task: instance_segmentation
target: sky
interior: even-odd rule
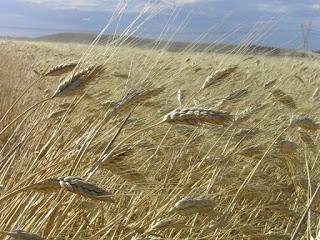
[[[140,37],[172,39],[182,41],[222,42],[239,44],[240,43],[247,43],[277,47],[294,48],[303,48],[303,45],[310,50],[320,50],[320,0],[126,0],[0,0],[0,36],[33,37],[62,32],[81,32],[98,33],[109,23],[105,33],[114,33],[121,34],[130,26],[129,33]]]

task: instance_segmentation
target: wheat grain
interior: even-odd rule
[[[56,118],[63,116],[63,114],[67,111],[64,109],[60,110],[58,110],[50,113],[47,115],[47,119],[51,119]]]
[[[272,88],[277,82],[277,80],[271,80],[267,82],[266,82],[263,87],[264,87],[265,90],[268,89]]]
[[[159,220],[153,223],[149,229],[149,232],[158,231],[162,231],[168,229],[175,228],[177,229],[185,227],[185,224],[181,221],[173,219],[165,219],[163,220]]]
[[[239,152],[240,155],[248,157],[254,157],[258,156],[258,157],[263,155],[264,151],[266,151],[266,150],[265,146],[261,145],[253,145],[255,146],[250,146],[243,149]]]
[[[184,105],[185,97],[185,92],[187,91],[179,89],[178,88],[177,94],[177,98],[180,105],[180,107]]]
[[[318,123],[317,123],[311,118],[307,116],[301,115],[291,118],[290,123],[291,126],[297,126],[305,130],[315,132],[313,131],[317,131],[320,127]]]
[[[226,97],[225,98],[224,100],[230,101],[233,100],[237,100],[248,95],[249,93],[250,92],[246,89],[238,89],[240,90],[236,90],[232,92]]]
[[[290,155],[294,154],[297,150],[298,149],[300,148],[299,145],[291,141],[287,140],[280,140],[275,143],[273,147],[273,152],[278,153],[285,155]]]
[[[221,69],[214,72],[209,75],[205,80],[201,88],[202,89],[208,88],[210,86],[218,84],[225,78],[232,74],[238,67],[237,65],[233,65],[235,66],[230,66],[224,69]]]
[[[93,65],[78,72],[73,74],[67,78],[61,83],[59,85],[54,93],[52,97],[58,97],[63,96],[72,95],[76,94],[73,90],[80,85],[84,86],[87,84],[102,71],[102,66]]]
[[[115,105],[113,109],[113,112],[119,113],[120,112],[126,111],[130,108],[137,105],[141,104],[149,99],[154,97],[160,94],[164,89],[164,87],[162,87],[151,89],[149,87],[141,86],[137,88],[129,91],[124,97],[117,102],[116,101]]]
[[[127,148],[123,148],[112,153],[111,156],[107,154],[107,155],[103,157],[103,159],[100,164],[99,163],[98,169],[106,169],[110,170],[113,174],[118,175],[126,180],[130,182],[137,183],[143,183],[147,182],[143,175],[139,173],[132,168],[124,162],[124,159],[128,156],[132,154],[133,150],[134,149]]]
[[[116,72],[112,74],[115,75],[113,76],[120,78],[128,79],[129,78],[129,74]]]
[[[279,89],[276,89],[272,91],[271,92],[273,96],[276,100],[289,108],[293,109],[297,109],[296,104],[292,97],[286,94],[286,93]]]
[[[265,109],[270,105],[267,103],[265,104],[258,104],[252,105],[248,107],[243,111],[238,114],[235,119],[236,122],[239,123],[246,121],[252,116]]]
[[[82,196],[90,198],[94,200],[96,200],[115,203],[114,202],[112,198],[113,195],[109,192],[108,192],[101,188],[93,184],[89,183],[82,179],[78,177],[70,176],[66,176],[68,177],[59,177],[58,179],[61,187],[66,190]]]
[[[177,202],[174,206],[170,211],[172,213],[176,213],[180,215],[191,215],[195,214],[206,215],[212,215],[216,206],[216,201],[212,199],[194,199],[186,198],[188,199],[183,199]]]
[[[307,132],[300,130],[299,133],[299,137],[302,141],[303,142],[306,144],[307,148],[314,152],[314,154],[317,150],[317,148],[312,138]]]
[[[60,64],[55,66],[51,68],[45,73],[42,75],[47,76],[59,76],[63,74],[67,73],[73,70],[77,65],[77,63],[63,63],[65,64]]]
[[[178,108],[168,114],[163,118],[163,122],[166,122],[172,124],[176,124],[197,125],[201,124],[222,125],[226,125],[231,123],[234,119],[234,118],[230,113],[222,111],[218,111],[209,109],[193,108],[186,108],[182,109]]]

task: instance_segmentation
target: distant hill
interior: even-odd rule
[[[198,52],[208,52],[229,53],[236,52],[240,46],[221,43],[209,44],[211,43],[199,43],[195,44],[190,48],[191,44],[188,42],[170,42],[163,40],[159,42],[152,39],[133,37],[127,37],[126,39],[122,39],[118,36],[108,35],[103,35],[97,44],[106,44],[110,42],[118,39],[124,45],[141,48],[149,48],[162,49],[165,47],[168,51],[179,52],[184,50],[188,47],[191,51]],[[73,43],[89,44],[96,38],[97,34],[83,33],[59,33],[57,34],[47,35],[40,37],[28,39],[34,41],[40,41],[62,43]],[[300,51],[295,50],[291,49],[284,49],[265,46],[255,45],[249,45],[241,47],[241,52],[253,54],[262,54],[276,56],[306,57],[306,54]]]

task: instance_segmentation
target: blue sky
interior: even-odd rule
[[[299,48],[302,44],[302,37],[301,24],[305,24],[305,30],[310,22],[311,24],[308,40],[309,48],[316,50],[320,49],[320,0],[215,0],[123,0],[122,3],[126,2],[125,9],[120,17],[108,28],[107,32],[122,32],[142,10],[147,9],[142,19],[152,16],[135,34],[139,36],[157,37],[167,24],[169,18],[173,19],[168,25],[167,33],[163,36],[169,39],[182,23],[183,27],[175,36],[174,40],[193,41],[200,37],[200,41],[216,41],[221,40],[230,43],[246,42],[248,38],[255,44],[262,44],[279,47]],[[33,37],[58,32],[98,32],[103,28],[121,1],[117,0],[0,0],[0,35],[21,36]],[[155,10],[160,10],[156,17],[152,15]],[[142,20],[136,23],[137,27]],[[204,32],[209,34],[203,36]]]

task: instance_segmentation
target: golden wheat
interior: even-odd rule
[[[236,65],[232,66],[230,66],[226,68],[222,69],[220,69],[210,74],[205,80],[201,88],[202,89],[208,88],[210,86],[220,84],[222,80],[230,75],[235,72],[235,70],[239,67]]]
[[[291,126],[297,126],[305,130],[315,132],[313,131],[317,131],[320,127],[320,125],[311,118],[307,116],[303,115],[298,115],[300,116],[293,117],[290,121]]]
[[[114,203],[114,201],[112,198],[112,193],[108,192],[101,188],[93,184],[89,183],[82,179],[78,177],[70,176],[66,176],[68,177],[58,177],[57,180],[58,180],[61,187],[66,190],[79,195],[95,200]]]
[[[281,90],[280,89],[276,89],[270,92],[272,93],[272,94],[275,99],[276,100],[289,108],[294,109],[298,108],[297,107],[295,102],[292,97],[287,94]]]
[[[234,118],[230,113],[222,111],[218,111],[209,109],[193,108],[184,108],[182,109],[178,108],[169,113],[163,118],[163,122],[166,122],[172,124],[178,124],[197,125],[201,124],[222,125],[227,125],[233,122]]]
[[[183,199],[177,202],[170,210],[171,213],[176,213],[183,216],[196,214],[205,215],[212,215],[214,212],[216,201],[211,199],[196,199],[186,198],[188,199]]]
[[[72,63],[72,62],[70,63],[65,63],[57,65],[53,67],[46,71],[43,75],[46,76],[59,76],[69,72],[73,70],[77,65],[77,63]]]
[[[72,95],[76,94],[75,90],[80,85],[83,87],[86,85],[102,71],[102,67],[97,65],[93,65],[73,74],[60,83],[56,90],[53,94],[52,97],[59,97],[68,95]]]

